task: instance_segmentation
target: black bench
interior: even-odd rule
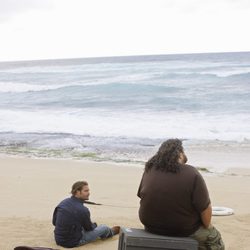
[[[198,250],[198,242],[195,240],[188,237],[171,237],[153,234],[146,231],[142,229],[128,228],[121,228],[119,237],[118,250],[170,250],[174,249],[183,250]]]

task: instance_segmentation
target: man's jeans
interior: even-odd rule
[[[94,230],[90,231],[85,231],[83,228],[82,233],[82,237],[79,243],[79,246],[82,245],[86,244],[90,242],[94,241],[99,238],[103,239],[111,237],[115,234],[114,233],[108,226],[104,225],[98,225]]]

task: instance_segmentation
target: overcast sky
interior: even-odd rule
[[[57,58],[93,57],[106,56],[135,55],[163,54],[182,53],[211,52],[244,51],[250,51],[250,35],[249,31],[250,17],[250,0],[244,0],[0,0],[0,61]]]

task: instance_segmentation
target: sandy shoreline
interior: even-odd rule
[[[136,194],[143,170],[142,167],[129,166],[107,163],[83,162],[68,160],[50,160],[0,157],[0,195],[1,199],[0,214],[0,233],[1,237],[0,250],[9,250],[19,245],[44,246],[63,249],[55,244],[53,236],[53,227],[51,223],[51,217],[55,206],[63,199],[69,195],[70,188],[73,182],[83,179],[88,180],[91,191],[91,200],[106,205],[100,206],[89,206],[92,213],[92,220],[99,224],[104,223],[110,226],[118,224],[122,226],[143,228],[137,216],[139,201]],[[238,249],[245,250],[249,249],[250,235],[250,213],[249,209],[250,203],[250,169],[229,169],[226,174],[215,176],[204,175],[209,190],[213,206],[226,206],[234,209],[236,215],[224,217],[213,217],[213,223],[221,232],[226,245],[226,249]],[[112,239],[87,245],[77,249],[102,249],[106,250],[117,249],[118,241],[118,235]]]

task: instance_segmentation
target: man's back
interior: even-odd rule
[[[138,192],[138,195],[141,199],[141,203],[139,212],[139,216],[141,221],[149,231],[160,234],[179,236],[187,236],[193,233],[202,225],[200,217],[200,213],[205,209],[206,209],[210,202],[208,192],[204,180],[196,169],[188,165],[182,165],[177,173],[163,171],[152,169],[144,173]]]
[[[53,216],[53,223],[55,227],[54,233],[57,244],[63,246],[68,247],[72,247],[77,246],[82,236],[82,229],[91,230],[92,228],[92,224],[90,220],[90,214],[88,208],[86,208],[80,200],[72,196],[72,197],[64,200],[56,207]]]

